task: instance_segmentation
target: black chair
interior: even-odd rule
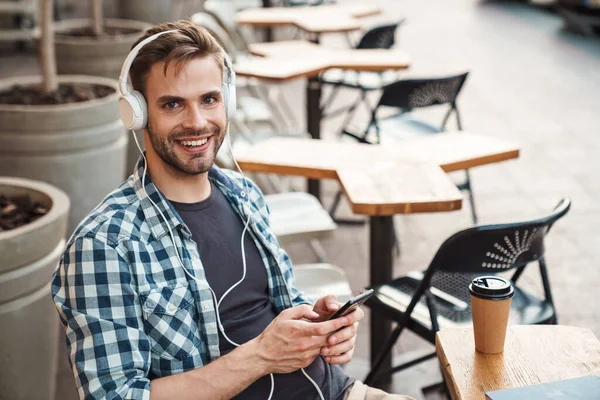
[[[397,80],[397,73],[394,71],[390,71],[391,75],[377,72],[360,72],[349,70],[343,70],[333,69],[325,72],[318,78],[322,84],[333,86],[332,90],[328,97],[322,102],[321,110],[322,118],[328,118],[346,112],[346,118],[341,127],[345,127],[349,122],[355,110],[362,102],[366,102],[366,97],[369,91],[379,90],[389,83]],[[397,28],[406,20],[402,19],[399,22],[391,24],[387,24],[374,27],[367,31],[353,48],[358,49],[391,49],[395,44],[395,39]],[[356,102],[351,105],[332,111],[326,111],[326,106],[332,104],[341,87],[343,87],[360,90],[360,95]]]
[[[544,240],[552,225],[569,211],[571,201],[564,197],[548,216],[522,222],[477,226],[458,232],[446,240],[438,250],[427,270],[420,272],[412,272],[391,282],[374,287],[375,294],[365,303],[372,311],[395,321],[397,325],[377,358],[373,368],[365,380],[366,385],[374,385],[379,378],[407,368],[425,360],[435,357],[435,352],[395,367],[387,371],[381,371],[382,366],[402,332],[407,328],[431,343],[435,345],[435,334],[441,328],[451,326],[470,325],[472,321],[468,285],[474,277],[502,273],[515,270],[510,278],[515,286],[515,294],[511,303],[510,324],[556,324],[557,320],[544,255]],[[516,285],[526,266],[533,262],[538,262],[545,298],[537,298]]]
[[[386,142],[399,141],[413,137],[444,132],[450,116],[454,113],[458,130],[463,130],[457,103],[457,98],[469,72],[458,75],[440,78],[418,79],[409,79],[397,81],[384,87],[378,104],[371,111],[372,117],[366,129],[361,133],[352,132],[346,125],[342,129],[342,134],[352,137],[362,143],[372,143],[385,144]],[[449,107],[440,125],[435,125],[417,118],[410,112],[416,109],[442,105]],[[472,223],[477,224],[477,216],[469,171],[465,170],[465,180],[456,184],[459,189],[468,193],[471,208]],[[399,112],[385,118],[378,118],[377,113],[381,107],[391,107],[399,110]],[[334,214],[341,198],[341,190],[336,196],[330,208],[330,214]]]

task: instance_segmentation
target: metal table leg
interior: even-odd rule
[[[320,105],[322,89],[320,81],[316,78],[309,78],[307,82],[306,96],[307,118],[307,129],[313,139],[320,139],[321,137],[320,127],[321,121],[321,112]],[[318,180],[308,179],[308,192],[317,197],[320,201],[320,181]]]
[[[393,216],[374,216],[370,218],[370,285],[374,285],[386,283],[392,280],[393,268],[394,233],[393,220]],[[379,354],[391,333],[392,324],[390,320],[384,318],[372,311],[370,325],[370,346],[371,368],[374,364],[377,356]],[[383,361],[382,370],[387,370],[391,368],[391,354]],[[378,382],[377,387],[383,387],[391,382],[391,377],[386,378],[382,377]]]
[[[265,30],[265,42],[272,42],[273,40],[273,32],[271,27],[266,27]],[[266,8],[271,7],[272,5],[271,0],[263,0],[263,7]]]

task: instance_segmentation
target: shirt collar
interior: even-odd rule
[[[145,218],[155,239],[159,240],[171,230],[172,231],[181,226],[184,233],[187,237],[191,237],[191,233],[178,214],[172,205],[160,190],[156,186],[147,172],[144,179],[142,179],[144,172],[144,160],[140,155],[133,176],[133,183],[135,192],[140,200]],[[248,196],[241,184],[237,183],[223,172],[219,167],[213,166],[208,173],[209,180],[220,190],[221,190],[229,202],[241,208],[241,198]],[[157,212],[157,208],[161,212]],[[165,217],[161,217],[160,213]]]

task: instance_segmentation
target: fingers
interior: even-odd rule
[[[349,325],[359,321],[363,319],[364,317],[364,311],[359,307],[352,312],[345,316],[346,317],[347,317],[349,321]]]
[[[332,364],[345,364],[351,361],[353,356],[354,349],[351,350],[343,354],[335,356],[328,356],[324,357],[324,359],[327,363]]]
[[[307,335],[314,336],[325,336],[330,334],[350,324],[349,320],[346,316],[322,322],[311,323],[307,330]]]
[[[338,301],[337,300],[337,296],[333,294],[329,294],[331,295],[327,295],[324,299],[325,305],[326,303],[327,310],[332,311],[336,311],[338,310],[340,306]]]
[[[336,356],[344,354],[353,349],[354,349],[356,340],[356,335],[351,337],[333,346],[329,346],[321,348],[321,354],[324,356]]]
[[[311,306],[306,304],[305,304],[290,308],[289,308],[281,312],[280,315],[282,318],[287,319],[300,320],[304,318],[310,319],[314,319],[319,317],[318,313],[314,312]]]
[[[356,336],[357,331],[358,327],[358,322],[356,322],[349,326],[342,329],[328,337],[327,341],[328,345],[332,346],[341,343],[350,339]]]

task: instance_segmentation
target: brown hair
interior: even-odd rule
[[[162,23],[149,29],[133,44],[132,49],[143,40],[152,35],[165,31],[174,30],[179,31],[164,34],[142,47],[132,64],[129,72],[132,85],[134,89],[140,91],[145,97],[145,85],[148,74],[154,64],[165,61],[164,70],[165,76],[169,65],[174,60],[177,74],[185,63],[193,59],[211,56],[215,58],[222,74],[224,62],[221,47],[214,34],[209,30],[186,20]]]

